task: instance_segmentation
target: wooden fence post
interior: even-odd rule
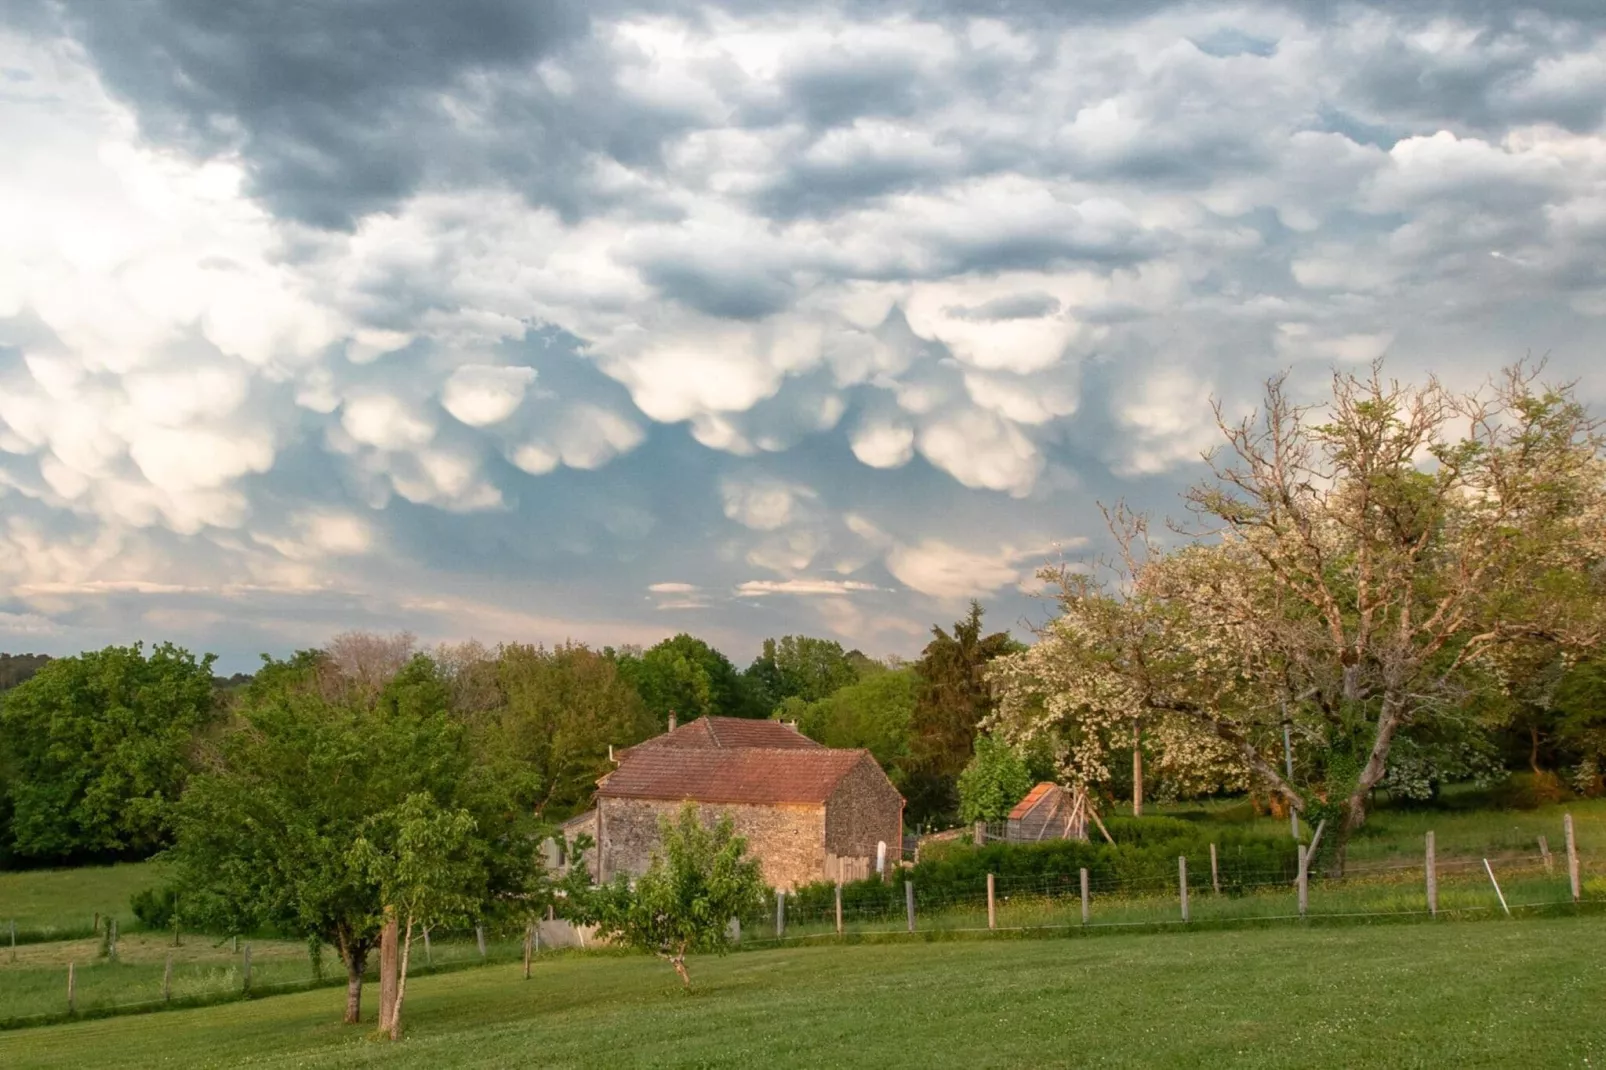
[[[1543,834],[1538,835],[1538,843],[1547,875],[1554,872],[1553,856],[1549,848],[1547,837]]]
[[[166,959],[162,984],[162,999],[164,1003],[170,1001],[171,989],[172,959],[172,953],[169,952]]]
[[[115,962],[117,958],[117,947],[118,929],[115,916],[108,916],[108,942],[107,946],[108,952],[108,959]]]
[[[1297,896],[1298,908],[1298,913],[1301,918],[1306,917],[1308,906],[1308,863],[1309,855],[1306,845],[1299,845],[1298,850]]]
[[[906,893],[907,930],[912,933],[915,931],[916,923],[915,896],[913,881],[906,881],[905,885]]]
[[[976,820],[973,826],[973,842],[975,846],[981,847],[986,845],[987,835],[987,824],[985,820]]]
[[[1220,895],[1220,887],[1218,866],[1217,847],[1213,841],[1209,846],[1211,870],[1211,875],[1213,890],[1216,895]]]
[[[426,961],[426,966],[432,966],[433,962],[430,932],[430,928],[427,927],[423,929],[423,933]]]
[[[1575,903],[1581,899],[1581,883],[1579,859],[1576,845],[1573,818],[1569,812],[1564,814],[1564,825],[1568,863],[1570,887],[1572,898]]]
[[[784,936],[785,926],[785,889],[778,889],[776,893],[775,932],[778,940]]]
[[[242,990],[244,994],[249,995],[251,987],[251,946],[249,942],[244,947],[243,955],[242,978],[243,979]]]
[[[100,913],[96,910],[93,917],[93,931],[98,936],[100,932]]]
[[[67,996],[68,1010],[68,1014],[71,1015],[75,1013],[75,963],[69,963]]]
[[[9,923],[10,935],[10,959],[13,963],[17,960],[16,945],[16,924],[13,918]]]
[[[482,924],[477,924],[475,928],[478,951],[483,963],[487,958],[487,949],[485,937],[484,928]]]
[[[988,872],[986,881],[988,926],[990,930],[996,928],[995,889],[995,874]]]
[[[527,923],[524,939],[523,956],[523,979],[528,980],[530,975],[532,952],[532,936],[533,924]]]
[[[1427,831],[1425,838],[1425,870],[1426,892],[1430,916],[1437,916],[1438,896],[1436,864],[1435,835],[1434,831]]]
[[[844,933],[843,914],[842,883],[839,880],[835,888],[835,917],[836,931],[839,936]]]
[[[1090,916],[1089,871],[1083,867],[1080,871],[1080,880],[1082,925],[1089,924]]]
[[[1190,918],[1186,856],[1179,856],[1179,880],[1181,915],[1183,922],[1189,922]]]

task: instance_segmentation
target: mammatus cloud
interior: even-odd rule
[[[1024,613],[1019,587],[1050,546],[1099,535],[1097,499],[1167,508],[1216,436],[1208,399],[1242,412],[1264,377],[1284,368],[1314,396],[1332,370],[1384,356],[1402,377],[1433,370],[1464,385],[1531,351],[1600,405],[1606,265],[1606,17],[1578,3],[1145,4],[1093,13],[1061,5],[543,4],[506,0],[299,7],[266,17],[234,2],[63,3],[0,7],[0,452],[0,633],[71,644],[165,628],[238,656],[364,624],[518,639],[699,629],[742,648],[769,631],[816,629],[906,652],[930,622],[973,595]]]

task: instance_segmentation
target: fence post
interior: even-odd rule
[[[523,956],[523,976],[525,980],[529,980],[530,974],[532,951],[532,933],[533,927],[532,923],[527,923],[524,939]]]
[[[916,927],[915,894],[914,886],[912,881],[905,881],[907,923],[908,931],[913,933]]]
[[[1494,887],[1503,910],[1509,918],[1511,914],[1508,906],[1502,891],[1500,888],[1487,858],[1484,858],[1483,861],[1486,871]]]
[[[423,929],[423,933],[426,961],[426,966],[432,967],[432,949],[431,944],[430,929],[427,927]]]
[[[1297,896],[1298,908],[1298,913],[1301,918],[1306,917],[1308,906],[1308,850],[1306,845],[1299,845],[1298,850]]]
[[[836,929],[838,936],[842,935],[844,930],[843,917],[842,883],[839,881],[835,888],[835,917]]]
[[[477,924],[475,928],[478,951],[483,963],[487,958],[487,950],[485,938],[484,928],[482,924]]]
[[[166,959],[162,984],[162,999],[164,1003],[170,1001],[171,987],[172,959],[172,953],[169,952]]]
[[[1220,895],[1220,889],[1217,852],[1216,843],[1212,842],[1209,846],[1211,869],[1211,875],[1213,890],[1215,894]]]
[[[68,1014],[71,1015],[75,1013],[75,963],[69,963],[67,996],[68,1010]]]
[[[784,936],[785,926],[785,889],[777,889],[776,896],[775,926],[776,936],[778,940]]]
[[[1089,871],[1083,867],[1080,871],[1080,881],[1082,925],[1088,925],[1090,918]]]
[[[251,946],[249,942],[244,946],[243,957],[243,965],[242,969],[243,979],[242,993],[249,995],[251,987]]]
[[[1538,843],[1547,874],[1554,873],[1553,862],[1553,857],[1550,851],[1547,838],[1543,833],[1538,836]]]
[[[1179,856],[1179,880],[1181,915],[1182,919],[1185,923],[1190,921],[1186,856]]]
[[[108,942],[107,946],[108,950],[108,959],[115,962],[117,958],[117,943],[118,933],[117,924],[115,916],[108,916]]]
[[[97,937],[100,933],[100,914],[97,910],[93,917],[93,930]]]
[[[996,928],[995,891],[995,877],[993,873],[989,872],[986,879],[988,927],[990,930]]]
[[[1430,916],[1436,916],[1438,904],[1436,864],[1435,835],[1434,831],[1428,831],[1425,836],[1425,870],[1426,892]]]
[[[17,960],[16,947],[16,924],[14,918],[9,922],[10,936],[10,959],[13,963]]]
[[[1580,869],[1575,837],[1573,819],[1570,812],[1564,814],[1564,826],[1568,859],[1570,888],[1573,901],[1577,903],[1581,897],[1581,890]]]
[[[987,838],[987,824],[985,820],[978,820],[974,822],[973,831],[973,841],[974,845],[980,847],[985,846]]]

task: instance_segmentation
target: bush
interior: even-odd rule
[[[165,930],[172,926],[177,912],[178,898],[176,889],[169,887],[143,889],[130,898],[130,906],[137,919],[148,929],[157,930]]]

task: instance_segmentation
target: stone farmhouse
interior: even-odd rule
[[[896,859],[901,842],[904,801],[868,750],[828,749],[781,722],[707,717],[676,727],[672,719],[668,732],[617,754],[617,768],[600,779],[595,808],[565,823],[564,836],[570,843],[578,833],[589,833],[600,847],[593,853],[595,877],[600,880],[645,872],[659,843],[659,818],[676,816],[686,801],[696,802],[706,823],[728,813],[771,886],[788,889],[817,880],[862,879],[875,871],[879,844],[887,858]]]

